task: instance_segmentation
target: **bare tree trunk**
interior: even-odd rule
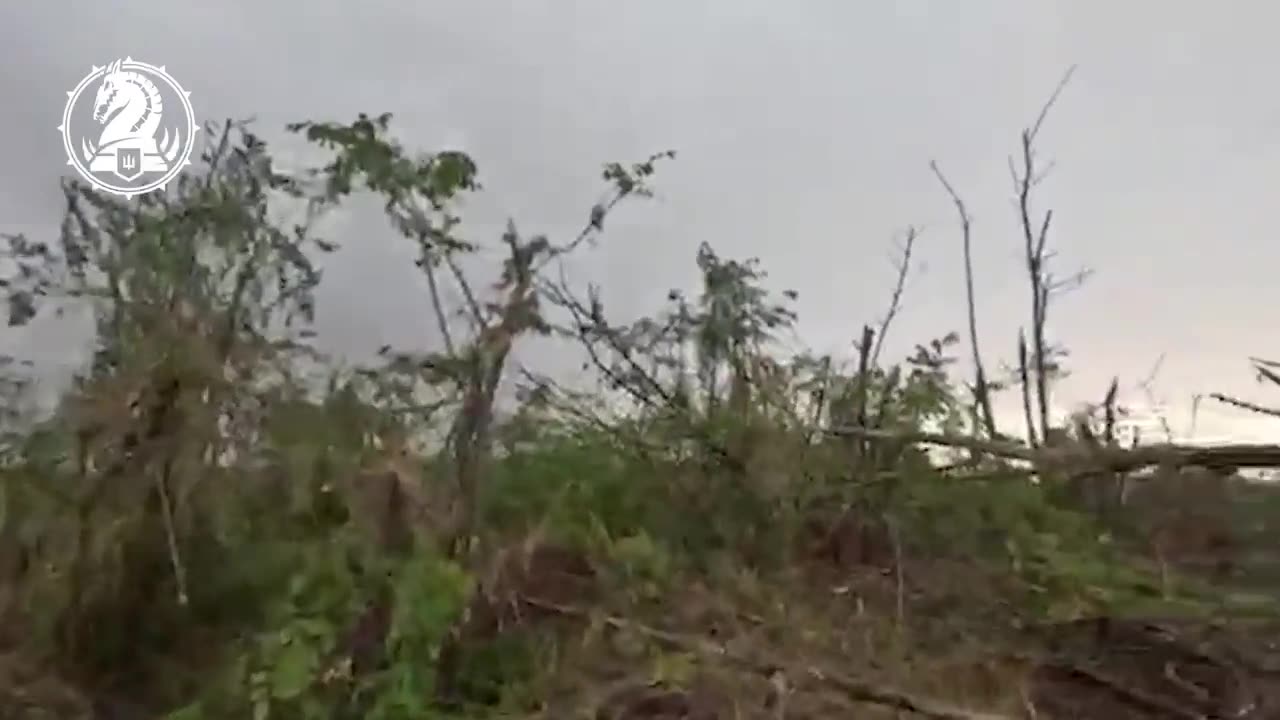
[[[1046,212],[1038,224],[1033,221],[1030,203],[1032,189],[1042,178],[1035,163],[1034,150],[1035,140],[1047,116],[1074,72],[1074,65],[1062,78],[1047,102],[1043,105],[1033,125],[1021,134],[1021,169],[1014,172],[1019,218],[1023,236],[1025,261],[1030,284],[1032,306],[1031,347],[1031,366],[1034,370],[1036,397],[1041,437],[1045,436],[1050,428],[1049,414],[1048,344],[1045,336],[1050,283],[1045,267],[1048,256],[1046,252],[1048,234],[1053,215],[1051,210]]]
[[[1032,410],[1032,393],[1030,382],[1026,342],[1024,332],[1020,329],[1018,339],[1018,355],[1021,393],[1024,415],[1026,424],[1028,444],[1033,448],[1038,446],[1039,442]]]
[[[872,370],[871,359],[872,345],[875,333],[869,325],[864,325],[859,350],[859,360],[854,399],[854,415],[855,423],[861,427],[866,427],[869,419],[868,412],[870,374]],[[868,454],[871,442],[868,438],[851,438],[851,449],[853,453],[855,463],[860,463]]]
[[[930,166],[937,178],[947,192],[955,206],[961,222],[963,255],[966,291],[967,317],[975,377],[974,395],[981,414],[981,418],[988,436],[994,438],[997,433],[996,425],[990,399],[989,387],[980,350],[976,314],[976,305],[971,247],[971,219],[964,203],[942,173],[935,161]]]

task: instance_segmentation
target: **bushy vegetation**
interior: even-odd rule
[[[897,309],[862,334],[858,362],[786,352],[776,340],[795,324],[794,293],[772,294],[756,261],[727,259],[706,243],[695,252],[702,286],[641,320],[611,319],[593,288],[577,288],[557,270],[566,254],[589,251],[618,204],[642,201],[669,152],[602,171],[611,194],[575,239],[527,235],[514,222],[494,245],[465,233],[456,199],[481,190],[477,166],[463,153],[412,154],[392,139],[388,116],[361,117],[352,124],[303,123],[290,128],[329,152],[328,164],[302,174],[281,174],[264,142],[239,123],[210,128],[202,163],[162,192],[124,200],[68,180],[61,244],[9,238],[15,272],[5,280],[11,326],[75,302],[94,308],[94,358],[48,417],[7,417],[0,494],[1,718],[86,717],[250,718],[272,720],[534,717],[831,717],[878,705],[938,717],[977,717],[959,706],[1020,715],[1028,702],[1027,630],[1046,623],[1137,612],[1205,613],[1245,602],[1176,568],[1177,556],[1147,552],[1155,516],[1105,490],[1129,475],[1051,450],[1079,446],[1100,457],[1113,448],[1114,396],[1069,431],[1036,416],[1062,356],[1044,337],[1044,308],[1053,282],[1035,256],[1045,241],[1027,236],[1037,299],[1031,344],[1011,378],[986,378],[971,326],[976,381],[957,375],[957,334],[926,342],[899,363],[882,362],[879,347]],[[343,370],[312,346],[319,259],[340,244],[313,231],[317,221],[357,193],[381,199],[393,239],[414,244],[429,293],[421,301],[440,342],[432,353],[382,348],[371,366]],[[571,385],[513,361],[513,348],[540,335],[585,358],[580,382]],[[1027,393],[1029,445],[997,431],[988,396],[1019,385]],[[505,254],[493,280],[471,278],[465,258],[485,247]],[[25,387],[15,366],[8,406],[18,409]]]

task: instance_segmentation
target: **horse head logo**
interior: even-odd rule
[[[99,123],[105,123],[110,115],[123,108],[129,102],[121,92],[124,81],[120,60],[116,60],[106,67],[101,84],[99,86],[95,98],[93,119]]]
[[[126,58],[93,69],[69,95],[61,127],[70,163],[87,180],[100,189],[127,196],[162,188],[190,161],[196,127],[188,95],[164,68]],[[97,91],[91,96],[88,91],[95,86]]]

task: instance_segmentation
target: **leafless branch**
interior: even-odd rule
[[[458,264],[456,258],[450,253],[445,253],[443,257],[463,295],[472,320],[477,331],[485,326],[485,318],[481,307],[468,280]]]
[[[424,258],[423,271],[426,277],[433,311],[441,337],[445,345],[446,350],[450,357],[456,357],[456,348],[443,304],[434,265],[431,258]],[[427,234],[421,233],[418,238],[421,245],[428,242]]]
[[[1045,337],[1048,305],[1051,289],[1051,281],[1046,268],[1047,261],[1046,248],[1053,215],[1052,210],[1045,212],[1040,221],[1032,220],[1031,191],[1042,174],[1036,168],[1034,143],[1048,115],[1075,71],[1073,65],[1062,78],[1047,102],[1043,105],[1032,126],[1021,133],[1021,168],[1014,172],[1019,220],[1023,233],[1025,262],[1029,278],[1032,304],[1030,369],[1033,370],[1041,437],[1046,434],[1050,427],[1049,412],[1048,344]]]
[[[907,227],[900,257],[896,265],[896,278],[888,309],[879,327],[870,356],[870,367],[878,367],[882,348],[888,330],[901,308],[901,302],[910,268],[915,242],[919,233],[916,227]]]
[[[1031,128],[1028,132],[1031,140],[1034,140],[1051,110],[1072,78],[1078,66],[1073,64],[1064,74],[1055,88],[1047,102],[1043,106],[1040,112]]]
[[[1067,278],[1059,279],[1047,275],[1047,281],[1046,286],[1047,292],[1050,297],[1066,293],[1079,288],[1093,275],[1093,270],[1089,268],[1085,268],[1071,274]]]
[[[543,291],[549,302],[567,311],[571,317],[572,327],[561,329],[562,333],[575,338],[587,353],[591,364],[607,380],[611,387],[624,393],[642,407],[661,412],[681,424],[683,431],[687,431],[695,441],[731,471],[740,472],[745,469],[743,462],[701,426],[693,423],[687,408],[682,405],[679,398],[647,370],[617,329],[609,325],[603,317],[603,308],[593,289],[587,303],[575,296],[562,278],[561,284],[544,283]],[[605,357],[601,347],[618,359],[619,367]]]
[[[934,161],[930,163],[930,168],[953,202],[960,220],[962,233],[962,244],[966,290],[967,319],[974,365],[975,379],[974,395],[980,409],[987,434],[991,437],[996,437],[997,432],[984,363],[980,351],[976,312],[976,304],[971,246],[971,218],[962,199]]]
[[[1280,417],[1280,410],[1267,407],[1256,404],[1219,393],[1210,393],[1208,397],[1216,401],[1242,409],[1256,413],[1273,417]]]
[[[1197,394],[1192,397],[1192,404],[1188,432],[1189,437],[1194,437],[1196,433],[1198,425],[1198,419],[1200,406],[1204,398],[1202,394]]]
[[[1143,394],[1148,406],[1154,410],[1160,405],[1155,395],[1154,384],[1166,358],[1165,354],[1161,353],[1146,376],[1138,385]],[[1161,431],[1164,433],[1166,442],[1173,442],[1174,436],[1171,426],[1165,413],[1161,409],[1156,415],[1161,427]]]

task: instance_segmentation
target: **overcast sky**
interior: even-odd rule
[[[670,287],[692,282],[697,243],[707,240],[725,256],[760,256],[774,287],[799,290],[803,340],[817,350],[846,352],[860,325],[881,315],[893,281],[891,239],[909,223],[925,227],[904,305],[887,351],[900,356],[916,342],[964,327],[959,235],[952,209],[927,167],[936,158],[972,209],[981,330],[991,362],[1013,358],[1015,334],[1029,312],[1006,158],[1062,74],[1073,63],[1080,67],[1042,133],[1042,151],[1057,167],[1038,195],[1042,207],[1054,207],[1059,269],[1095,268],[1091,282],[1055,305],[1051,334],[1072,348],[1074,378],[1062,387],[1061,405],[1100,396],[1114,373],[1130,388],[1165,354],[1155,387],[1183,428],[1192,394],[1217,390],[1275,402],[1280,394],[1252,382],[1247,356],[1280,356],[1275,314],[1280,250],[1273,211],[1280,189],[1280,45],[1274,41],[1280,6],[1261,0],[1208,3],[1189,0],[896,0],[892,2],[719,0],[342,1],[120,0],[102,3],[9,0],[0,8],[3,113],[0,229],[48,236],[56,231],[65,158],[56,131],[66,94],[92,66],[126,55],[167,68],[185,86],[201,120],[254,115],[270,139],[285,122],[391,111],[402,139],[425,150],[459,146],[476,157],[487,192],[468,206],[476,232],[494,233],[509,215],[527,229],[564,237],[577,230],[599,193],[600,164],[673,147],[680,157],[660,170],[658,199],[631,205],[613,219],[606,240],[583,265],[587,277],[602,282],[618,319],[655,309]],[[356,212],[341,224],[349,250],[329,266],[321,322],[328,346],[358,352],[385,342],[423,343],[422,288],[375,213]],[[74,358],[75,332],[43,323],[3,340],[45,361]],[[1201,415],[1200,432],[1280,438],[1280,428],[1236,412]]]

